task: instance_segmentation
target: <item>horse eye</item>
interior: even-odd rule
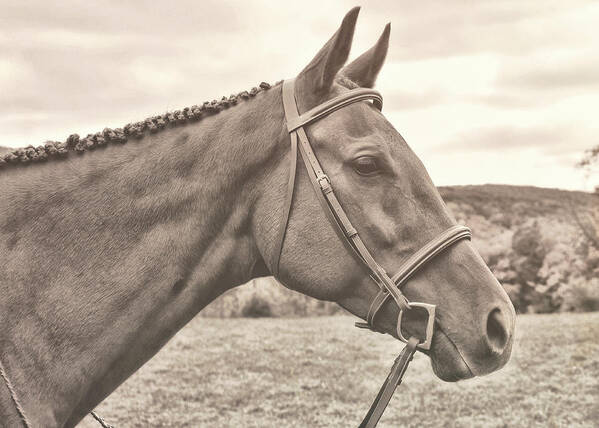
[[[376,174],[379,170],[379,167],[375,158],[368,156],[362,156],[354,161],[354,170],[361,175],[367,176]]]

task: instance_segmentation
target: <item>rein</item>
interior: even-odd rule
[[[10,397],[14,405],[20,419],[21,419],[22,423],[26,428],[30,428],[31,426],[26,416],[21,404],[13,387],[10,381],[7,376],[4,368],[0,360],[0,376],[4,382],[5,386],[9,392]]]

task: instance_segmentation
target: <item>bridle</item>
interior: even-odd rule
[[[331,181],[324,171],[312,149],[304,127],[344,107],[357,102],[372,100],[372,105],[380,111],[383,103],[381,95],[375,90],[364,88],[352,89],[321,104],[301,114],[298,112],[294,87],[295,79],[283,81],[282,88],[282,95],[287,127],[290,136],[291,148],[288,183],[283,215],[270,265],[275,277],[279,276],[279,266],[294,194],[298,147],[309,177],[322,208],[337,234],[348,250],[362,266],[366,268],[370,277],[380,288],[371,304],[366,319],[366,323],[360,322],[355,326],[381,332],[375,325],[376,315],[391,296],[399,308],[397,327],[397,336],[407,344],[396,360],[387,378],[360,427],[374,427],[378,422],[417,348],[425,350],[430,349],[434,330],[435,314],[435,305],[417,302],[410,302],[401,291],[401,287],[424,265],[444,250],[463,239],[471,239],[471,230],[464,226],[454,225],[426,244],[401,265],[396,274],[392,277],[378,264],[365,245],[340,204],[333,189]],[[404,312],[415,307],[423,308],[427,313],[426,337],[421,340],[415,337],[405,338],[401,330],[402,316]]]

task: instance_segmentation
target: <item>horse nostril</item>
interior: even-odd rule
[[[501,312],[497,307],[488,314],[486,329],[487,337],[487,341],[491,349],[495,353],[501,353],[504,349],[508,340],[508,335],[504,319]]]

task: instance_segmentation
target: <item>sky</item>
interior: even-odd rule
[[[466,1],[450,0],[421,2],[389,0],[365,1],[187,1],[161,2],[107,1],[97,2],[62,0],[58,2],[0,0],[0,145],[15,147],[64,139],[72,133],[84,134],[126,123],[248,89],[263,81],[272,82],[296,76],[337,29],[345,13],[353,6],[361,5],[350,61],[372,46],[388,21],[392,23],[389,55],[376,84],[384,99],[384,113],[421,159],[437,185],[457,185],[489,183],[527,185],[591,191],[599,182],[598,176],[590,176],[573,167],[586,150],[599,142],[599,2],[575,1]]]

